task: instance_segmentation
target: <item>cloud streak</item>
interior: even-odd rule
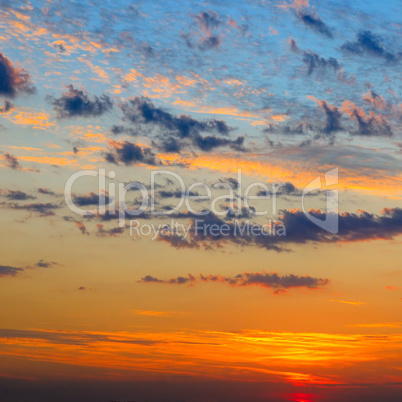
[[[161,279],[148,275],[144,276],[139,282],[148,283],[171,284],[176,284],[180,285],[185,284],[193,284],[203,282],[225,283],[233,287],[241,287],[256,286],[271,289],[273,289],[275,294],[283,293],[290,288],[302,288],[315,289],[326,286],[329,282],[329,279],[315,278],[307,275],[305,276],[300,276],[292,274],[282,276],[276,273],[260,272],[246,272],[233,276],[209,275],[205,276],[201,274],[196,276],[189,274],[186,276],[179,276],[175,278],[167,279]]]

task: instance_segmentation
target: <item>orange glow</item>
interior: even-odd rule
[[[362,302],[347,301],[341,300],[330,300],[331,302],[335,302],[347,304],[354,305],[363,305],[367,303]]]
[[[227,153],[226,154],[212,155],[205,154],[188,156],[179,156],[171,154],[158,154],[159,158],[167,163],[179,163],[187,166],[191,169],[195,169],[204,168],[225,173],[237,173],[240,168],[242,174],[261,177],[271,181],[290,181],[299,187],[303,187],[318,176],[320,176],[322,171],[331,170],[332,166],[322,166],[315,168],[311,164],[307,171],[305,163],[296,161],[283,163],[284,162],[275,158],[275,154],[258,155],[258,154],[247,153],[247,155],[238,155]],[[351,172],[346,169],[339,168],[339,175],[340,179],[338,187],[341,190],[353,190],[365,193],[392,197],[397,199],[402,197],[401,191],[402,185],[401,175],[393,177],[372,177],[363,175],[364,172]]]
[[[143,310],[133,310],[134,313],[138,315],[153,316],[155,316],[168,317],[172,315],[172,313],[166,312],[157,311]]]
[[[349,381],[358,380],[364,382],[366,377],[379,383],[390,378],[393,374],[388,370],[382,374],[377,372],[375,377],[370,376],[370,366],[375,371],[378,354],[381,350],[381,356],[386,356],[390,364],[398,362],[397,349],[401,346],[402,334],[385,335],[381,336],[324,334],[320,333],[297,333],[256,331],[228,332],[206,331],[144,332],[104,332],[37,330],[28,330],[17,336],[4,336],[0,333],[1,340],[0,355],[7,356],[23,357],[35,360],[131,371],[174,373],[215,378],[240,378],[245,381],[266,380],[274,380],[299,385],[329,385],[345,382],[345,369],[351,368]],[[398,375],[398,369],[394,368],[394,375]],[[324,374],[331,368],[331,375]]]
[[[45,129],[57,125],[53,122],[49,121],[49,114],[42,112],[20,112],[11,117],[14,124],[24,125],[31,126],[35,129]]]

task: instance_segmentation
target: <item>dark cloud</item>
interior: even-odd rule
[[[138,131],[132,128],[123,126],[121,125],[113,125],[111,128],[111,133],[114,135],[129,134],[127,135],[135,136],[139,134]]]
[[[315,16],[304,11],[297,14],[300,21],[310,28],[319,33],[327,37],[332,39],[333,37],[332,30],[317,16]]]
[[[238,189],[239,187],[239,183],[237,179],[235,178],[230,177],[220,178],[219,181],[220,183],[224,183],[228,184],[234,189]]]
[[[85,235],[89,235],[90,234],[86,227],[84,223],[79,221],[73,220],[74,223],[77,228],[81,233],[81,234]],[[67,217],[65,217],[65,220],[67,220]]]
[[[356,134],[364,136],[379,136],[390,137],[394,135],[389,124],[387,120],[383,116],[379,115],[371,114],[365,117],[360,115],[357,111],[354,111],[352,117],[357,123],[358,128]]]
[[[135,97],[120,105],[126,120],[139,126],[144,125],[159,129],[163,133],[161,141],[156,147],[164,152],[175,153],[179,153],[186,143],[177,139],[188,140],[189,143],[206,152],[210,151],[214,148],[227,146],[235,150],[244,151],[244,137],[238,137],[233,140],[226,138],[222,138],[215,135],[202,136],[201,133],[217,134],[223,136],[227,136],[232,129],[222,120],[211,119],[203,121],[198,120],[186,115],[175,116],[169,112],[155,106],[148,98],[142,97]],[[120,131],[119,127],[116,131]]]
[[[199,49],[203,51],[212,49],[217,48],[221,45],[221,39],[217,36],[211,35],[201,40],[198,46]]]
[[[218,34],[211,32],[221,26],[223,23],[216,12],[208,10],[208,11],[201,12],[197,15],[193,16],[198,26],[199,35],[196,35],[195,42],[191,38],[195,35],[185,34],[182,33],[182,37],[185,39],[186,43],[189,48],[196,48],[202,51],[218,48],[221,44],[221,40]]]
[[[317,140],[321,138],[329,139],[329,145],[334,145],[335,141],[335,134],[343,129],[341,122],[342,120],[342,113],[336,106],[330,105],[324,100],[316,99],[312,97],[319,106],[325,116],[325,124],[317,128],[318,133],[315,133],[312,139],[308,139],[302,142],[300,146],[310,145],[313,140]]]
[[[336,132],[342,129],[341,122],[342,115],[338,108],[335,106],[330,105],[324,100],[323,100],[319,102],[320,106],[325,115],[326,119],[326,123],[323,129],[324,132],[330,134],[334,132]]]
[[[105,335],[88,332],[86,333],[82,331],[77,332],[71,331],[57,331],[35,330],[24,330],[0,329],[0,338],[29,339],[41,339],[61,345],[79,345],[88,346],[96,342],[106,342],[117,343],[132,344],[151,345],[162,342],[164,341],[159,341],[157,342],[150,340],[138,338],[138,339],[130,337],[117,339],[112,336]]]
[[[285,291],[285,289],[302,287],[310,289],[314,289],[325,286],[329,283],[328,279],[317,278],[306,275],[307,276],[300,276],[292,274],[281,276],[276,273],[260,272],[253,273],[251,272],[244,272],[244,273],[231,277],[232,276],[209,275],[205,276],[201,274],[197,277],[190,274],[169,279],[161,279],[148,275],[142,278],[139,282],[169,284],[188,284],[198,282],[205,282],[224,283],[234,287],[261,286],[259,287],[274,289],[277,294]]]
[[[336,59],[331,57],[327,59],[323,58],[317,54],[309,50],[307,51],[303,51],[303,56],[302,60],[306,65],[308,69],[306,74],[310,75],[316,70],[323,72],[329,69],[329,70],[338,71],[341,67],[341,66]]]
[[[2,157],[6,162],[7,167],[11,168],[12,169],[17,170],[21,169],[21,166],[18,161],[17,157],[12,155],[8,153],[5,153]]]
[[[276,196],[302,196],[303,192],[302,190],[297,188],[295,185],[290,182],[286,182],[284,183],[278,183],[275,185],[275,189],[276,190],[272,189],[272,195],[274,192]],[[270,195],[270,192],[265,192],[267,191],[263,190],[257,193],[258,196],[265,196]],[[314,192],[309,193],[304,196],[310,196],[315,195],[318,193]]]
[[[23,268],[12,267],[10,266],[0,265],[0,277],[11,276],[15,276],[19,274],[19,273],[23,271]]]
[[[195,192],[181,192],[183,191],[176,189],[178,190],[162,190],[158,191],[158,193],[159,197],[164,198],[181,198],[187,196],[199,196],[199,194]]]
[[[0,113],[6,113],[14,108],[14,105],[8,100],[4,100],[3,105],[4,106],[0,106]]]
[[[146,276],[142,278],[140,282],[151,282],[158,283],[179,284],[183,284],[191,282],[196,280],[196,279],[193,275],[189,274],[188,275],[187,277],[179,276],[178,277],[166,280],[162,280],[149,275]]]
[[[294,135],[303,135],[308,133],[314,130],[313,125],[308,122],[296,122],[291,124],[281,125],[269,125],[263,129],[263,132],[268,133],[274,133]],[[272,147],[274,145],[273,141],[269,140]]]
[[[44,259],[40,259],[35,265],[35,267],[44,268],[50,268],[56,265],[58,265],[57,262],[49,261],[45,261]]]
[[[171,132],[175,135],[181,138],[187,138],[192,136],[201,132],[215,132],[222,135],[227,135],[231,130],[224,121],[212,119],[204,121],[199,121],[194,119],[189,116],[183,115],[177,117],[166,111],[155,106],[150,99],[143,97],[135,97],[120,105],[126,119],[132,123],[150,124],[158,126]]]
[[[105,229],[103,224],[97,224],[97,231],[96,235],[100,237],[104,237],[108,236],[110,237],[114,237],[120,234],[124,233],[124,227],[117,227],[109,229]]]
[[[242,246],[253,245],[276,251],[289,251],[284,247],[278,244],[279,240],[273,236],[269,236],[267,232],[268,227],[249,222],[245,222],[242,227],[242,231],[239,230],[238,222],[231,223],[223,220],[210,212],[203,216],[196,216],[189,214],[184,214],[180,217],[185,218],[186,216],[191,219],[190,229],[187,238],[173,231],[166,231],[160,234],[158,239],[167,243],[176,248],[203,248],[208,250],[216,247],[220,248],[225,243],[230,243]],[[228,210],[227,218],[231,219],[231,214]]]
[[[24,268],[19,267],[15,267],[3,265],[0,265],[0,279],[1,277],[10,276],[16,276],[21,273],[25,271],[26,269],[41,268],[50,268],[56,265],[59,265],[55,262],[48,262],[42,259],[36,263],[32,266],[29,265]]]
[[[63,44],[59,43],[55,44],[53,46],[58,52],[63,53],[66,51],[65,46],[64,48]]]
[[[208,11],[201,12],[197,15],[194,17],[199,26],[201,30],[206,32],[212,30],[210,29],[215,28],[222,24],[222,22],[219,18],[218,14],[216,12],[208,10]]]
[[[144,164],[153,166],[160,165],[160,161],[156,158],[155,154],[150,149],[145,147],[141,147],[133,143],[126,141],[121,142],[113,142],[109,151],[105,155],[105,160],[110,163],[118,164],[120,162],[126,165]]]
[[[379,114],[378,115],[372,112],[365,114],[363,110],[359,108],[351,102],[344,102],[344,111],[349,115],[350,119],[355,121],[357,124],[357,129],[354,135],[369,136],[376,136],[389,137],[394,136],[390,125],[386,118]]]
[[[384,97],[378,94],[372,90],[370,88],[367,93],[363,95],[363,101],[367,104],[373,106],[374,106],[379,109],[385,109],[387,106],[386,99],[385,101]]]
[[[380,37],[374,34],[370,31],[360,31],[357,35],[355,42],[348,41],[344,43],[341,47],[341,49],[349,53],[360,55],[367,55],[382,58],[389,62],[393,62],[397,61],[401,59],[401,53],[393,53],[385,50],[381,42]]]
[[[38,188],[38,193],[46,195],[49,195],[56,196],[56,193],[49,189],[45,188]]]
[[[203,151],[207,152],[219,147],[228,146],[233,149],[237,151],[245,151],[244,144],[245,137],[237,137],[237,139],[233,140],[228,139],[215,136],[207,136],[203,137],[199,135],[193,136],[193,144]]]
[[[1,203],[0,205],[5,208],[8,208],[18,210],[25,210],[29,212],[35,213],[39,216],[49,216],[54,215],[54,211],[52,210],[60,208],[60,206],[56,204],[50,203],[33,203],[29,204],[9,203]]]
[[[77,116],[88,117],[94,117],[99,116],[111,110],[113,106],[113,103],[109,96],[104,94],[99,97],[95,96],[91,99],[84,90],[75,89],[72,84],[68,86],[68,91],[62,94],[61,98],[56,98],[52,96],[47,97],[48,101],[54,106],[54,110],[60,118],[77,117]]]
[[[306,217],[302,211],[284,211],[281,220],[286,228],[286,235],[287,241],[294,242],[304,243],[308,241],[327,242],[343,242],[360,241],[380,239],[392,239],[396,236],[402,233],[402,209],[398,208],[392,209],[384,209],[381,215],[371,214],[363,211],[357,214],[351,213],[347,213],[339,214],[339,232],[336,234],[327,233],[324,229],[319,228]],[[323,221],[326,217],[325,214],[319,211],[310,211],[311,215]]]
[[[290,37],[289,40],[289,46],[291,51],[298,54],[302,55],[302,60],[307,67],[307,74],[310,76],[315,71],[323,73],[329,70],[336,72],[342,71],[344,75],[345,74],[340,63],[336,59],[332,57],[326,59],[320,56],[314,52],[310,50],[304,50],[300,49],[294,39]]]
[[[12,98],[16,96],[18,93],[23,92],[28,94],[32,94],[36,91],[31,81],[31,78],[29,74],[25,69],[21,68],[16,68],[7,57],[4,56],[4,54],[0,53],[0,96],[4,96]]]
[[[110,202],[109,197],[102,194],[99,195],[93,192],[88,193],[90,194],[85,195],[75,196],[74,199],[74,204],[78,205],[78,206],[99,205],[101,201],[103,204],[107,204]]]
[[[33,199],[37,198],[33,196],[21,191],[17,190],[8,190],[8,193],[4,196],[7,198],[13,200],[25,200]]]
[[[163,281],[150,275],[148,275],[142,278],[141,279],[142,282],[158,282],[162,283]]]
[[[155,144],[159,150],[160,149],[162,152],[171,153],[180,153],[182,146],[181,142],[177,139],[173,137],[167,137],[169,138],[163,140],[160,144]]]
[[[300,49],[297,44],[295,40],[291,37],[289,39],[289,46],[291,51],[297,53],[301,50]]]
[[[313,223],[302,211],[283,211],[277,222],[272,222],[271,227],[275,229],[269,235],[266,226],[245,222],[242,227],[237,223],[228,223],[211,213],[203,217],[188,216],[191,220],[190,228],[187,238],[175,232],[167,232],[160,235],[158,239],[168,243],[176,248],[202,248],[207,249],[220,248],[225,244],[234,244],[240,246],[254,246],[277,251],[289,251],[286,245],[293,244],[320,243],[329,243],[363,241],[382,239],[392,239],[396,236],[402,234],[402,208],[384,209],[381,215],[371,214],[367,212],[339,214],[339,230],[335,235],[329,232]],[[310,216],[323,222],[329,217],[320,211],[309,211]]]

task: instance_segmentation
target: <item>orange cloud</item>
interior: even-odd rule
[[[184,330],[161,332],[111,332],[36,330],[0,330],[0,355],[24,359],[53,362],[59,364],[101,368],[141,373],[149,378],[154,373],[177,374],[198,378],[221,378],[246,381],[272,381],[290,383],[297,385],[328,385],[364,382],[380,384],[398,376],[399,349],[402,342],[402,334],[395,334],[371,336],[367,334],[342,334],[275,332],[252,330],[237,332]]]
[[[352,301],[336,300],[330,300],[331,302],[335,302],[347,304],[354,305],[363,305],[367,303],[363,302],[356,302]]]
[[[293,2],[286,2],[276,6],[283,9],[293,9],[297,11],[299,11],[305,8],[309,8],[310,7],[309,2],[309,0],[293,0]]]
[[[157,311],[145,310],[132,310],[135,314],[139,315],[152,316],[160,316],[167,317],[172,316],[172,313],[166,312]]]
[[[14,124],[30,126],[35,129],[45,129],[57,125],[53,121],[49,121],[50,115],[44,112],[22,112],[22,111],[9,118]]]
[[[276,157],[277,155],[272,153],[260,154],[250,152],[246,154],[238,155],[231,153],[222,153],[219,155],[203,154],[195,155],[185,155],[179,156],[171,154],[158,154],[159,158],[168,164],[177,163],[187,166],[190,169],[197,169],[204,168],[225,173],[237,173],[239,168],[245,175],[262,177],[273,181],[290,181],[299,187],[303,187],[312,180],[321,175],[321,171],[330,170],[333,166],[315,166],[311,164],[307,169],[305,163],[300,161],[291,160],[292,153],[287,154],[288,160],[284,160]],[[360,172],[358,169],[353,172],[346,168],[339,168],[339,176],[341,179],[338,187],[341,191],[347,189],[365,193],[398,198],[402,196],[400,189],[402,184],[401,175],[395,176],[386,176],[386,172],[382,173],[376,172],[371,176],[364,171]]]
[[[370,328],[400,328],[402,323],[396,322],[392,323],[382,323],[364,324],[352,324],[348,326]]]

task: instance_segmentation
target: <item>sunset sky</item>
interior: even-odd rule
[[[0,402],[216,401],[375,402],[402,401],[402,199],[401,2],[396,0],[372,2],[356,0],[132,1],[0,0]],[[237,233],[238,228],[247,224],[277,233]],[[143,189],[128,189],[124,196],[118,188],[134,183]],[[340,201],[332,211],[326,209],[335,193]],[[131,215],[144,201],[149,204],[142,214]],[[66,188],[74,173],[70,203]],[[182,183],[188,194],[180,207]],[[211,233],[211,225],[228,232]],[[211,199],[196,199],[207,195],[211,188]],[[333,217],[337,227],[327,225]]]

